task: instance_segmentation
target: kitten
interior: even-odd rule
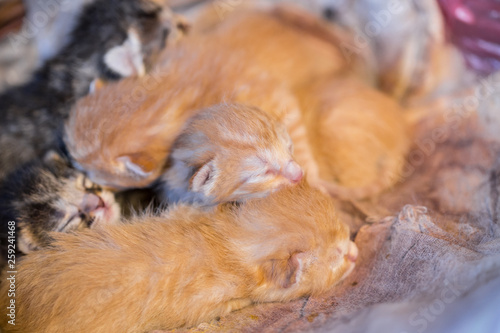
[[[2,226],[2,247],[7,248],[7,226],[9,221],[14,221],[16,228],[16,249],[20,253],[27,253],[47,246],[52,242],[51,232],[68,232],[101,225],[116,223],[120,217],[119,207],[114,200],[114,196],[111,192],[103,190],[91,182],[80,172],[70,167],[68,161],[55,152],[49,152],[43,160],[31,162],[25,165],[20,169],[0,187],[0,222]]]
[[[223,104],[202,111],[189,120],[187,124],[172,146],[165,173],[161,177],[162,192],[168,203],[182,202],[195,203],[199,205],[211,205],[231,201],[239,202],[253,198],[264,197],[282,187],[298,183],[303,178],[303,171],[292,158],[293,145],[284,125],[259,109],[241,105]]]
[[[303,109],[309,109],[304,116],[315,158],[318,163],[323,187],[332,195],[345,199],[359,199],[376,195],[393,185],[402,178],[406,156],[409,152],[413,129],[413,123],[408,118],[411,113],[404,109],[393,99],[374,89],[353,76],[341,75],[323,80],[317,80],[298,89],[297,94]]]
[[[18,264],[16,278],[16,326],[8,324],[9,316],[1,316],[1,326],[7,332],[142,332],[186,326],[192,326],[257,302],[284,302],[307,295],[321,295],[352,272],[357,255],[356,245],[350,241],[348,227],[338,220],[331,199],[303,183],[295,187],[288,187],[263,199],[254,199],[240,205],[226,204],[209,213],[194,207],[178,206],[163,216],[138,218],[131,224],[84,231],[77,235],[59,234],[53,247],[31,253]],[[8,307],[8,283],[3,283],[0,291],[2,308]],[[6,282],[7,274],[1,279]]]
[[[71,41],[52,59],[46,62],[34,75],[33,79],[27,84],[13,88],[0,95],[0,180],[21,165],[35,158],[40,158],[49,150],[56,147],[57,139],[61,137],[63,123],[73,103],[88,92],[90,84],[95,78],[115,79],[123,76],[143,74],[146,67],[165,45],[167,35],[176,30],[175,16],[158,1],[148,0],[96,0],[86,6],[80,16],[71,36]]]
[[[186,38],[163,54],[154,75],[143,78],[131,78],[106,86],[77,103],[67,123],[65,140],[71,155],[79,167],[87,172],[90,178],[97,183],[118,188],[147,187],[161,175],[173,143],[183,126],[189,118],[205,108],[222,103],[237,103],[258,108],[284,124],[293,142],[296,160],[307,172],[309,181],[317,183],[317,167],[311,153],[298,102],[291,90],[302,83],[337,72],[346,65],[340,52],[335,45],[314,35],[273,13],[247,12],[233,16],[208,32]],[[233,170],[223,176],[233,178],[229,175],[239,170]],[[272,140],[265,143],[271,147],[275,144]],[[260,180],[250,178],[248,182],[255,181],[260,184]],[[262,146],[262,142],[257,141],[256,147]],[[265,149],[261,148],[260,154],[265,154]],[[248,133],[255,128],[250,127]]]

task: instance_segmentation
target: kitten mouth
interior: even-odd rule
[[[98,203],[95,207],[90,213],[89,215],[93,217],[95,216],[92,216],[99,212],[108,209],[108,206],[104,200],[99,195],[95,195],[98,197]]]
[[[95,207],[90,213],[89,215],[93,218],[101,217],[102,215],[106,215],[110,209],[111,208],[111,204],[107,202],[104,198],[99,195],[95,195],[98,197],[98,203]]]
[[[84,201],[88,216],[92,219],[90,226],[93,226],[97,224],[106,224],[113,223],[119,219],[119,211],[116,204],[114,200],[114,196],[111,192],[104,191],[98,194],[96,193],[90,193],[85,195]]]
[[[90,215],[94,212],[100,209],[102,209],[106,207],[106,203],[105,202],[101,196],[94,192],[91,192],[84,195],[83,200],[81,206],[82,211]]]

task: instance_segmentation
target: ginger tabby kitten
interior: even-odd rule
[[[67,126],[67,144],[78,165],[97,183],[120,188],[148,186],[164,172],[165,161],[170,154],[167,170],[178,162],[172,152],[173,142],[189,118],[208,106],[220,103],[240,103],[257,107],[285,125],[295,147],[294,156],[307,173],[310,182],[335,196],[347,199],[359,199],[377,194],[395,184],[401,174],[411,135],[411,126],[405,117],[403,109],[392,99],[338,68],[339,64],[345,64],[338,56],[338,51],[333,42],[328,43],[300,24],[294,27],[292,18],[279,11],[270,13],[248,12],[238,14],[201,35],[185,39],[184,43],[165,54],[155,76],[144,80],[131,79],[104,88],[78,104]],[[193,172],[176,168],[163,177],[167,196],[171,200],[215,204],[238,193],[239,180],[248,174],[244,169],[226,168],[226,172],[192,160],[191,165],[202,170],[208,169],[226,179],[226,189],[233,188],[233,193],[215,191],[216,183],[209,195],[198,196],[202,191],[193,191]],[[243,201],[247,195],[264,195],[278,187],[267,181],[262,181],[261,173],[246,178],[247,183],[257,183],[256,187],[239,192]],[[275,141],[250,133],[259,129],[249,124],[239,127],[250,143],[258,136],[262,147],[274,147]],[[216,129],[208,123],[199,128],[217,134],[227,131],[234,132],[232,126]],[[125,91],[142,97],[121,99],[116,94]],[[233,153],[238,144],[236,139],[232,144],[223,146]],[[109,124],[104,121],[97,114],[110,115]],[[253,158],[264,153],[262,149],[251,152]],[[273,165],[272,157],[263,160]],[[242,160],[247,159],[251,155],[241,155]],[[279,171],[287,165],[279,164]],[[217,146],[210,146],[212,153]],[[211,135],[212,143],[217,135]]]
[[[346,65],[339,50],[329,41],[318,37],[299,26],[295,27],[288,21],[273,13],[247,12],[235,15],[208,32],[195,36],[188,37],[164,53],[159,65],[152,75],[143,78],[129,79],[103,87],[94,94],[80,101],[74,109],[66,127],[66,143],[79,168],[86,171],[91,179],[100,184],[118,188],[144,187],[153,183],[162,173],[173,144],[188,119],[207,107],[223,103],[237,103],[258,108],[284,124],[295,146],[294,156],[308,174],[308,179],[314,183],[318,183],[318,169],[311,152],[299,105],[291,90],[301,84],[326,75],[332,75]]]
[[[406,115],[411,113],[407,112],[393,99],[374,89],[353,76],[340,75],[336,77],[316,81],[298,89],[297,95],[303,110],[308,110],[304,117],[315,158],[318,163],[323,186],[331,195],[346,199],[360,199],[377,194],[393,185],[401,179],[406,155],[409,151],[413,125]]]
[[[192,326],[257,302],[284,302],[307,295],[321,295],[352,272],[357,255],[357,247],[349,238],[348,226],[338,220],[331,199],[302,182],[299,186],[285,188],[263,199],[254,199],[239,205],[228,204],[219,206],[209,213],[191,206],[177,206],[162,216],[137,218],[133,223],[119,226],[109,225],[75,234],[59,234],[53,247],[31,253],[18,265],[16,279],[16,326],[9,325],[7,316],[2,316],[1,325],[5,332],[65,333],[70,332],[119,332],[140,333],[161,329]],[[8,284],[4,283],[0,291],[2,308],[8,307]],[[1,279],[6,282],[7,274]]]
[[[172,146],[165,173],[161,177],[161,192],[169,203],[183,202],[209,206],[223,202],[233,201],[239,202],[253,198],[263,197],[284,186],[298,183],[303,178],[303,171],[293,158],[293,144],[283,124],[275,120],[268,114],[259,109],[237,104],[222,104],[203,110],[189,120],[181,133]]]

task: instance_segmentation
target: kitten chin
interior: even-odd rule
[[[2,248],[7,248],[7,221],[15,221],[18,254],[25,254],[50,245],[54,231],[65,233],[117,223],[120,218],[119,206],[115,201],[113,193],[101,189],[90,181],[81,173],[72,168],[64,158],[55,152],[49,152],[43,160],[30,163],[25,165],[9,176],[8,180],[4,181],[0,189],[0,205],[2,229]]]
[[[257,302],[287,301],[308,295],[319,295],[325,293],[352,271],[357,255],[356,245],[350,241],[348,227],[338,220],[331,199],[303,183],[294,187],[288,187],[263,199],[252,200],[236,205],[228,204],[219,206],[210,212],[193,207],[179,205],[159,216],[144,216],[133,219],[130,224],[111,226],[82,232],[78,235],[64,234],[57,235],[52,247],[31,253],[17,265],[16,284],[16,326],[8,326],[6,316],[0,318],[2,328],[20,332],[139,332],[192,326]],[[0,291],[0,306],[8,306],[8,284],[2,284]]]

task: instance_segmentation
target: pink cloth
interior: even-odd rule
[[[446,20],[449,38],[453,43],[463,51],[465,59],[470,67],[483,74],[488,74],[500,69],[500,2],[493,0],[438,0]]]

